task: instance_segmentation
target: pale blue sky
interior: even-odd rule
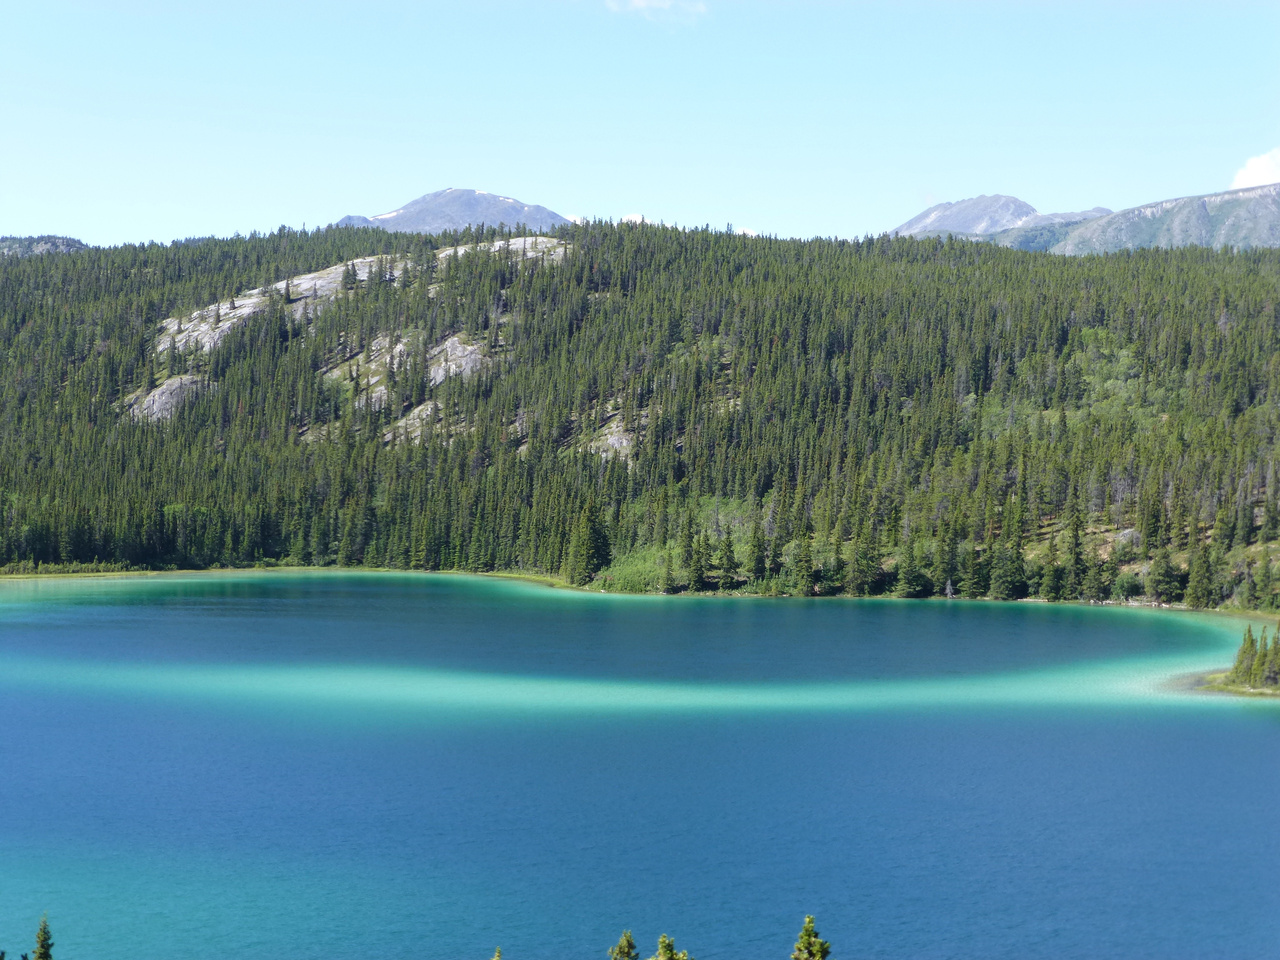
[[[996,192],[1017,195],[1043,211],[1113,207],[1228,188],[1246,162],[1280,146],[1280,3],[776,3],[723,0],[527,0],[458,3],[263,3],[9,4],[0,38],[0,234],[61,233],[103,244],[323,224],[349,213],[380,214],[428,191],[454,185],[501,193],[569,214],[734,226],[787,236],[858,235],[888,230],[934,202]],[[1253,169],[1280,169],[1280,153]]]

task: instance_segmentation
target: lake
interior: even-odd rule
[[[408,574],[274,572],[0,582],[0,950],[30,951],[38,918],[47,911],[61,960],[372,956],[488,960],[499,945],[506,960],[603,956],[626,927],[648,957],[664,932],[699,960],[786,960],[807,912],[840,960],[860,958],[1274,958],[1280,932],[1280,704],[1174,692],[1167,678],[1231,663],[1241,625],[1222,618],[1132,609],[992,603],[624,597],[551,590],[516,581]]]

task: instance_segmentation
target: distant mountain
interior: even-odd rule
[[[28,256],[49,253],[65,253],[88,249],[88,245],[74,238],[48,235],[34,237],[16,237],[12,236],[0,237],[0,256]]]
[[[1190,245],[1233,248],[1280,247],[1280,183],[1152,203],[1116,212],[1100,207],[1078,213],[1038,214],[1029,204],[1009,196],[982,196],[963,201],[935,205],[897,228],[894,233],[917,236],[949,235],[992,242],[1015,249],[1042,250],[1075,255],[1151,247],[1171,248]]]
[[[1280,247],[1280,183],[1200,196],[1161,201],[1124,210],[1077,225],[1049,249],[1064,254],[1098,253],[1145,247],[1169,248],[1192,245],[1219,248]]]
[[[393,211],[372,217],[352,215],[339,220],[337,226],[379,227],[390,231],[434,234],[447,230],[461,230],[468,226],[481,224],[514,226],[522,223],[535,230],[546,231],[571,222],[566,218],[542,206],[525,204],[515,199],[481,191],[449,188],[422,196]]]
[[[960,201],[937,204],[891,231],[900,235],[927,236],[951,234],[962,235],[987,236],[1014,229],[1037,228],[1067,223],[1074,223],[1112,213],[1109,209],[1100,207],[1081,212],[1041,214],[1029,204],[1015,197],[1003,195],[982,196]]]

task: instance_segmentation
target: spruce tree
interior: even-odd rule
[[[1272,641],[1268,657],[1263,672],[1263,686],[1274,687],[1280,685],[1280,627]]]
[[[688,587],[692,591],[699,591],[703,590],[706,573],[706,555],[707,551],[704,547],[705,533],[693,546],[690,552],[690,558],[686,567],[689,581]]]
[[[994,550],[990,583],[990,596],[996,600],[1012,600],[1021,597],[1025,591],[1025,570],[1021,553],[1015,546],[1001,542]]]
[[[1101,602],[1109,596],[1110,586],[1106,579],[1106,567],[1101,559],[1094,550],[1090,550],[1086,558],[1086,573],[1082,593],[1083,599],[1092,602]]]
[[[1257,652],[1256,641],[1251,626],[1247,626],[1232,669],[1228,675],[1230,682],[1240,684],[1247,684],[1251,678],[1254,660]]]
[[[1164,604],[1175,600],[1179,590],[1177,574],[1171,560],[1168,548],[1161,547],[1156,553],[1149,567],[1145,581],[1148,593],[1154,599]]]
[[[1267,633],[1264,629],[1254,654],[1248,679],[1248,686],[1259,689],[1265,685],[1266,668],[1268,664],[1270,651],[1269,650]]]
[[[1064,586],[1064,573],[1058,562],[1057,537],[1050,533],[1047,551],[1041,578],[1039,590],[1040,597],[1048,601],[1056,601],[1062,598]]]
[[[753,525],[748,549],[749,559],[749,569],[752,579],[759,581],[765,578],[767,571],[765,542],[760,522],[757,520]]]
[[[717,565],[720,569],[719,586],[721,590],[730,590],[736,586],[739,563],[735,553],[732,535],[731,531],[727,531],[721,543],[717,558]]]
[[[52,960],[52,948],[54,944],[51,935],[47,917],[42,917],[36,936],[36,945],[31,960]]]
[[[617,944],[608,951],[609,960],[639,960],[639,955],[631,930],[624,930]]]
[[[802,531],[800,535],[794,561],[796,581],[801,594],[807,596],[812,594],[815,581],[815,574],[812,555],[811,535],[806,531]]]
[[[1073,503],[1068,522],[1068,546],[1065,561],[1066,571],[1064,589],[1064,599],[1074,600],[1079,599],[1082,593],[1085,573],[1085,565],[1083,543],[1083,518],[1078,506]]]
[[[830,944],[819,937],[815,927],[815,919],[810,915],[805,917],[804,923],[790,960],[826,960],[830,952]]]
[[[1273,604],[1273,571],[1269,554],[1264,554],[1256,566],[1255,583],[1255,603],[1258,608],[1264,610],[1270,610]]]
[[[897,582],[897,595],[901,597],[913,598],[928,597],[933,591],[933,585],[924,570],[918,540],[913,532],[901,549],[901,558],[898,565]]]
[[[687,510],[684,516],[681,531],[680,547],[681,551],[681,563],[688,570],[693,560],[693,556],[695,539],[694,520],[691,510]]]
[[[960,590],[962,598],[975,599],[985,596],[988,590],[989,583],[987,558],[974,547],[970,547],[964,552],[961,567],[961,581]]]
[[[673,939],[665,934],[659,936],[658,948],[656,954],[649,960],[691,960],[687,951],[675,952]]]
[[[1185,599],[1188,606],[1196,609],[1208,607],[1213,600],[1213,580],[1210,559],[1206,549],[1198,547],[1193,551],[1190,562],[1189,576]]]

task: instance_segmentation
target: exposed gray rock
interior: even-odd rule
[[[371,217],[347,216],[338,221],[337,226],[377,227],[393,231],[432,234],[483,224],[495,226],[506,224],[509,228],[521,223],[536,231],[547,231],[571,222],[566,218],[540,205],[529,205],[515,199],[481,191],[449,188],[422,196],[393,211]]]
[[[635,440],[633,433],[625,429],[622,417],[616,414],[606,422],[588,442],[588,449],[607,460],[614,457],[626,459],[631,453]]]
[[[429,382],[434,386],[438,386],[451,376],[468,376],[477,372],[491,361],[483,346],[466,341],[459,335],[452,335],[427,353]]]
[[[389,443],[398,440],[419,440],[426,425],[433,422],[438,418],[439,404],[435,401],[429,400],[413,408],[402,417],[394,422],[383,434],[383,441]]]
[[[492,243],[472,244],[436,250],[437,260],[442,270],[447,268],[449,259],[477,250],[480,252],[502,254],[510,251],[516,259],[527,260],[534,260],[546,255],[553,261],[559,261],[563,259],[570,245],[554,237],[535,236],[531,237],[517,237]]]
[[[88,245],[74,238],[49,235],[35,237],[16,237],[12,236],[0,237],[0,256],[31,256],[49,253],[66,253],[89,249]]]
[[[333,300],[340,293],[342,276],[348,264],[341,263],[322,270],[293,277],[266,288],[258,288],[209,306],[183,317],[172,317],[162,321],[157,343],[157,352],[167,351],[172,340],[181,352],[196,347],[204,351],[212,350],[229,333],[263,309],[273,293],[282,297],[287,289],[294,316],[301,316],[305,309],[316,309]],[[361,280],[365,280],[379,257],[365,257],[350,262]],[[389,265],[391,274],[398,277],[408,264],[403,261]]]
[[[127,403],[128,411],[137,419],[156,421],[170,419],[187,399],[198,395],[205,387],[204,379],[196,375],[179,375],[167,379],[148,393],[134,395]]]

